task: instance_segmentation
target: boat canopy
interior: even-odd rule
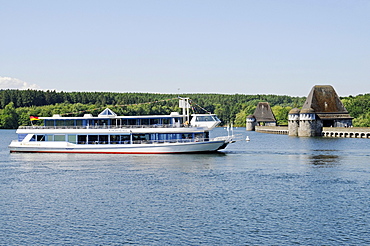
[[[112,109],[107,108],[101,112],[98,116],[99,117],[115,117],[118,115],[111,110]]]

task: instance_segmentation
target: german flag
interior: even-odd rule
[[[30,121],[40,120],[38,117],[34,116],[30,116]]]

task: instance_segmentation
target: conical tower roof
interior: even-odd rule
[[[272,122],[276,121],[275,117],[268,102],[259,102],[257,106],[253,115],[254,115],[258,123],[259,122]]]
[[[317,113],[348,113],[344,106],[340,100],[336,92],[332,86],[330,85],[317,85],[312,88],[312,89],[307,98],[302,108],[302,110],[311,108]]]
[[[352,119],[348,112],[341,101],[333,87],[330,85],[315,85],[312,89],[307,98],[302,108],[301,113],[311,109],[322,119]]]

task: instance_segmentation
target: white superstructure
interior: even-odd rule
[[[38,117],[45,122],[43,126],[25,126],[21,127],[17,130],[18,140],[13,140],[9,146],[11,152],[36,152],[59,153],[103,153],[126,154],[135,153],[140,154],[173,153],[206,152],[224,149],[228,144],[232,142],[232,137],[228,136],[215,138],[210,138],[209,132],[218,125],[220,124],[220,120],[214,114],[192,114],[191,121],[188,113],[180,115],[176,112],[166,115],[128,116],[118,116],[111,110],[107,108],[95,117],[88,113],[82,117],[63,117],[59,115],[54,115],[51,117]],[[183,105],[188,105],[186,100]]]

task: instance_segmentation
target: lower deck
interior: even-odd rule
[[[131,142],[131,144],[115,144],[112,142],[103,144],[95,143],[91,144],[87,143],[83,144],[76,144],[64,141],[27,141],[21,142],[13,140],[9,146],[10,152],[42,153],[70,153],[93,154],[155,154],[178,153],[191,153],[210,152],[223,149],[233,140],[229,137],[218,137],[213,139],[205,139],[197,141],[196,139],[181,139],[165,141],[153,140],[147,141]]]
[[[140,133],[118,134],[18,134],[18,142],[68,142],[74,144],[84,145],[99,144],[132,144],[153,143],[176,142],[190,142],[209,141],[209,132],[204,132],[202,133]]]

